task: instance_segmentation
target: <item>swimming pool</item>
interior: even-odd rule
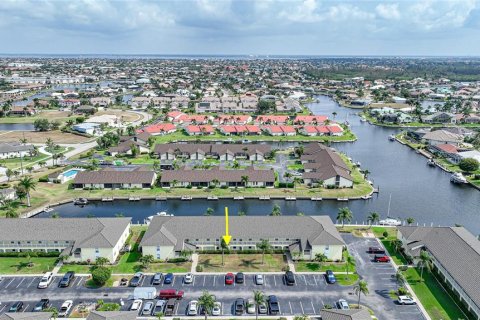
[[[80,170],[73,169],[63,172],[63,176],[66,178],[70,178],[76,175],[79,171]]]

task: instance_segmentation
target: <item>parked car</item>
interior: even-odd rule
[[[157,300],[157,301],[153,310],[152,315],[154,316],[158,316],[158,315],[163,313],[166,304],[166,300]]]
[[[280,312],[278,300],[276,296],[274,295],[272,295],[268,297],[268,303],[269,313],[272,315],[276,315]]]
[[[165,307],[164,315],[167,316],[173,316],[174,314],[177,302],[177,300],[175,299],[169,299]]]
[[[390,257],[386,255],[375,255],[374,258],[374,262],[382,262],[386,263],[390,261]]]
[[[138,299],[134,300],[130,308],[131,311],[137,311],[141,309],[143,301],[141,299]]]
[[[153,301],[146,301],[144,305],[142,311],[142,315],[148,316],[151,315],[154,305]]]
[[[265,303],[260,303],[258,306],[258,313],[261,314],[266,314],[268,313],[268,309]]]
[[[243,315],[243,314],[245,311],[245,302],[243,298],[239,298],[235,300],[234,308],[235,312],[235,315]]]
[[[409,296],[399,296],[398,299],[398,303],[404,305],[412,305],[416,304],[416,300]]]
[[[152,279],[152,285],[160,285],[161,283],[162,277],[162,273],[155,273]]]
[[[251,298],[247,300],[246,305],[246,310],[248,314],[255,314],[256,306],[255,301]]]
[[[159,299],[166,299],[164,300],[173,299],[182,299],[184,295],[184,291],[178,291],[174,289],[165,289],[159,291],[158,296]]]
[[[225,284],[228,285],[232,285],[234,282],[234,278],[235,278],[233,274],[234,273],[227,273],[225,276]]]
[[[59,310],[58,316],[61,317],[67,317],[73,305],[73,301],[71,300],[66,300],[61,306]]]
[[[40,289],[44,289],[48,287],[51,283],[53,279],[53,274],[52,272],[48,272],[44,274],[44,275],[41,279],[37,287]]]
[[[68,287],[73,280],[75,276],[75,272],[71,271],[68,271],[62,278],[59,283],[59,287]]]
[[[174,280],[174,276],[173,273],[167,273],[164,278],[164,284],[172,284],[173,280]]]
[[[348,303],[345,299],[341,299],[337,301],[337,305],[338,309],[345,310],[349,310],[350,308]]]
[[[263,285],[264,283],[264,278],[262,274],[259,274],[255,275],[255,283],[258,285]]]
[[[42,299],[34,306],[33,311],[36,312],[40,312],[46,309],[50,306],[50,302],[48,298],[43,298],[45,299]]]
[[[295,283],[295,277],[293,272],[291,271],[287,271],[285,274],[285,279],[286,285],[294,285]]]
[[[134,275],[130,281],[130,286],[135,287],[139,286],[141,283],[144,277],[144,274],[142,272],[138,272],[134,274]]]
[[[217,301],[214,304],[214,305],[212,309],[212,315],[215,316],[220,316],[222,311],[222,306],[221,302]]]
[[[193,300],[189,302],[187,309],[187,315],[192,316],[196,316],[198,311],[198,302],[197,300]]]
[[[326,279],[327,283],[332,284],[336,283],[336,278],[332,270],[327,270],[325,275],[326,277]]]
[[[241,284],[245,283],[244,282],[244,278],[245,280],[244,274],[242,272],[238,272],[235,276],[235,282]]]
[[[384,249],[380,247],[369,247],[368,252],[368,253],[373,254],[385,254],[385,252],[386,254],[385,249]]]
[[[184,277],[184,282],[185,284],[189,284],[193,282],[193,274],[189,273],[187,273]]]
[[[23,310],[23,303],[24,302],[18,301],[16,302],[10,307],[8,312],[12,313],[21,312],[19,311]]]

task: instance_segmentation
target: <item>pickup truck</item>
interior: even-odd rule
[[[276,296],[274,295],[270,295],[268,298],[269,313],[272,315],[276,315],[280,312],[278,300]]]
[[[164,315],[167,316],[172,316],[174,315],[177,302],[177,300],[175,299],[169,299],[165,307]]]

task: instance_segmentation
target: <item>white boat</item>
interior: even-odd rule
[[[358,161],[354,164],[358,167],[361,167],[361,162]]]
[[[427,162],[428,165],[432,167],[434,167],[436,164],[434,160],[433,159],[429,159]]]
[[[452,183],[463,184],[468,183],[467,179],[460,173],[456,172],[458,173],[454,173],[450,176],[450,180]]]
[[[183,201],[187,200],[186,201],[192,200],[192,197],[190,196],[183,196],[182,195],[181,200],[185,200]]]
[[[397,219],[390,218],[386,218],[379,221],[380,226],[381,225],[388,226],[401,226],[403,222]]]
[[[78,205],[83,206],[88,204],[88,200],[85,198],[79,198],[74,200],[74,205]]]
[[[366,196],[362,196],[361,199],[367,200],[372,198],[372,196],[370,195],[364,195]]]
[[[147,223],[150,223],[156,215],[157,216],[175,216],[172,214],[168,214],[167,212],[163,211],[162,212],[158,212],[154,215],[150,216],[148,216],[146,220],[147,220]]]
[[[297,198],[292,196],[288,196],[284,199],[287,201],[295,201],[296,199]]]
[[[216,196],[209,196],[208,195],[207,200],[218,200],[218,197]]]
[[[388,138],[390,141],[395,141],[395,136],[393,135],[389,135]]]
[[[52,211],[55,209],[48,207],[46,207],[43,211],[47,213]]]
[[[367,119],[362,117],[361,119],[360,117],[360,121],[363,122],[367,122]]]
[[[337,201],[343,201],[341,202],[348,201],[350,200],[347,198],[337,198]]]

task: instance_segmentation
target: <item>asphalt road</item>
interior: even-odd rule
[[[198,299],[205,289],[215,295],[218,301],[222,302],[222,315],[231,315],[234,302],[237,298],[252,299],[254,290],[261,290],[267,295],[277,295],[279,302],[281,315],[285,316],[303,314],[312,315],[316,314],[326,305],[334,306],[339,299],[345,299],[350,303],[357,303],[357,297],[353,293],[352,287],[345,287],[335,284],[327,284],[322,274],[296,274],[296,284],[288,287],[284,282],[284,277],[280,274],[264,274],[265,282],[262,286],[254,284],[254,275],[246,274],[244,284],[225,285],[223,274],[213,275],[194,275],[194,281],[190,284],[184,284],[182,275],[175,275],[173,283],[169,285],[162,284],[155,287],[159,290],[172,288],[185,291],[184,299],[180,300],[175,311],[175,315],[185,315],[187,307],[189,301]],[[71,299],[76,304],[83,302],[93,302],[99,299],[116,302],[124,301],[123,310],[128,310],[131,305],[134,288],[130,287],[124,287],[89,289],[84,286],[86,277],[76,277],[69,288],[58,288],[60,276],[56,277],[50,286],[46,289],[36,289],[40,278],[41,277],[5,277],[0,283],[0,313],[6,312],[15,301],[23,301],[25,305],[24,311],[31,311],[35,304],[42,298],[49,298],[54,306],[59,307],[64,300]],[[372,263],[372,256],[367,253],[368,247],[378,245],[376,239],[361,239],[348,235],[344,237],[351,253],[357,261],[357,270],[361,277],[368,282],[370,294],[361,298],[361,303],[373,309],[379,319],[387,319],[424,320],[423,316],[416,306],[405,306],[396,304],[388,295],[389,291],[397,287],[392,277],[396,272],[390,263]],[[146,276],[140,285],[146,287],[151,286],[152,276]]]

